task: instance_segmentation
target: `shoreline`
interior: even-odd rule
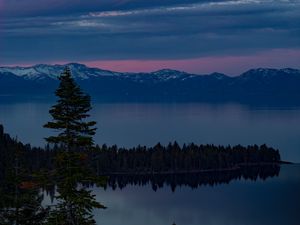
[[[218,172],[237,171],[241,169],[246,167],[265,166],[273,166],[288,165],[292,165],[296,164],[291,162],[285,161],[279,161],[281,162],[269,163],[250,163],[246,164],[242,163],[230,168],[207,169],[196,170],[168,171],[157,172],[153,171],[129,172],[119,172],[107,173],[99,174],[99,176],[103,176],[120,175],[175,175],[184,174],[203,173]]]

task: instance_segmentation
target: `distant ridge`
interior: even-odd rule
[[[40,64],[30,67],[0,67],[0,96],[11,96],[18,97],[23,96],[48,98],[46,97],[52,95],[57,85],[57,78],[66,66],[70,68],[74,77],[84,89],[90,93],[95,98],[107,101],[181,101],[185,102],[190,101],[200,102],[205,101],[220,101],[263,102],[270,103],[279,101],[284,102],[300,103],[300,70],[291,68],[278,69],[266,68],[251,69],[234,78],[221,73],[213,73],[205,75],[192,74],[181,71],[169,69],[164,69],[148,73],[125,73],[99,69],[100,68],[90,68],[82,64],[73,63],[62,65],[54,65]]]
[[[99,68],[95,68],[87,67],[86,65],[77,63],[70,63],[61,65],[57,64],[53,65],[47,64],[39,64],[32,66],[23,67],[19,66],[8,67],[0,66],[0,74],[10,73],[17,76],[22,77],[25,79],[41,79],[47,77],[47,78],[56,79],[67,65],[70,68],[73,74],[76,79],[87,79],[91,77],[104,76],[132,76],[137,76],[141,77],[146,75],[151,76],[155,75],[164,80],[163,78],[176,78],[190,76],[211,76],[221,78],[228,77],[232,77],[218,72],[214,72],[210,74],[193,74],[182,71],[171,69],[163,69],[148,73],[144,72],[137,73],[129,72],[115,72],[108,70],[103,70]],[[249,76],[269,76],[278,75],[278,73],[292,74],[299,75],[300,71],[299,69],[287,68],[280,69],[266,68],[259,68],[255,69],[251,69],[245,72],[240,75],[242,77]]]

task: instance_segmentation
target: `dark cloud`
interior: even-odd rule
[[[184,4],[212,2],[218,2],[223,0],[38,0],[2,0],[4,8],[3,6],[2,14],[7,17],[26,16],[37,16],[54,15],[76,13],[81,13],[95,11],[127,10],[137,9],[144,8],[151,8],[161,6],[180,5]]]
[[[56,60],[73,61],[103,59],[171,59],[193,58],[204,56],[237,55],[275,49],[295,49],[300,48],[300,0],[243,0],[219,1],[147,0],[106,0],[102,1],[48,0],[4,0],[5,5],[0,24],[1,33],[0,60],[6,63],[10,63],[40,60]],[[21,7],[25,5],[32,6],[27,10]]]

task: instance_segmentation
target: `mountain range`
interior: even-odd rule
[[[149,73],[126,73],[116,72],[94,68],[90,68],[82,64],[74,63],[70,63],[65,65],[51,65],[41,64],[30,67],[0,67],[0,96],[10,97],[45,98],[52,96],[58,84],[58,77],[67,65],[70,69],[74,77],[81,86],[86,91],[94,98],[105,101],[148,101],[159,102],[163,101],[204,102],[236,101],[241,102],[260,102],[269,103],[278,102],[285,103],[300,104],[300,70],[291,68],[279,69],[260,68],[247,71],[238,76],[233,77],[220,73],[214,73],[205,75],[193,74],[175,70],[165,69]]]

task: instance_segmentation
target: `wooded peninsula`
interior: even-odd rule
[[[279,151],[265,145],[258,146],[254,145],[245,147],[240,145],[232,146],[198,145],[192,143],[187,145],[185,143],[182,147],[176,142],[163,146],[159,143],[153,147],[139,146],[132,148],[120,148],[115,145],[109,147],[105,144],[101,146],[97,145],[94,149],[85,152],[81,154],[82,158],[88,160],[93,172],[99,175],[128,174],[165,174],[193,172],[203,172],[227,170],[233,170],[245,166],[249,166],[273,164],[278,164],[282,163]],[[17,148],[21,153],[21,159],[29,170],[33,172],[45,169],[55,169],[54,159],[61,150],[59,146],[40,148],[32,147],[28,144],[26,145],[10,137],[9,135],[4,133],[4,128],[0,124],[0,162],[1,168],[8,168],[12,163],[14,152]],[[3,177],[5,170],[1,170],[0,177]]]

